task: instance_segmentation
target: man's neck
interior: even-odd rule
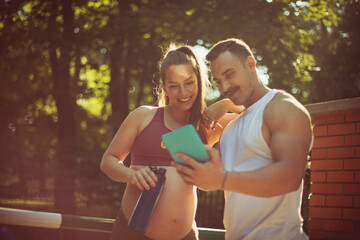
[[[262,84],[256,88],[250,98],[247,104],[245,104],[245,107],[248,108],[250,107],[259,100],[268,92],[271,90],[270,88]]]

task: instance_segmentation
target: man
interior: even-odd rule
[[[245,106],[245,111],[230,123],[223,132],[218,149],[207,147],[211,160],[203,164],[183,154],[178,153],[179,157],[190,164],[191,168],[174,163],[177,170],[186,182],[191,183],[205,190],[214,190],[223,189],[225,194],[224,225],[226,229],[226,239],[308,239],[302,228],[302,219],[300,214],[303,179],[307,158],[312,142],[312,128],[310,116],[306,109],[292,96],[283,91],[268,88],[260,80],[256,71],[256,64],[252,51],[244,42],[238,39],[227,39],[215,45],[206,57],[209,62],[213,78],[221,93],[235,104]],[[207,116],[219,115],[208,111]]]

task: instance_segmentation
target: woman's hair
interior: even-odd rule
[[[207,138],[206,133],[204,127],[200,123],[202,114],[206,106],[205,100],[206,92],[206,88],[209,83],[206,77],[206,73],[200,63],[197,57],[194,53],[191,47],[186,45],[178,46],[171,44],[165,54],[163,59],[159,62],[159,66],[160,78],[157,88],[158,102],[159,106],[165,106],[169,104],[169,99],[164,92],[163,87],[166,81],[166,72],[170,66],[177,65],[187,64],[191,66],[195,74],[197,79],[198,89],[198,93],[194,103],[190,111],[188,122],[193,125],[198,132],[203,142],[207,143]]]

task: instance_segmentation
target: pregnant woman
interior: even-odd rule
[[[189,124],[193,125],[205,144],[212,145],[219,140],[222,129],[235,115],[228,115],[220,119],[216,127],[208,130],[200,123],[205,107],[205,92],[207,81],[203,76],[201,67],[197,58],[189,45],[168,50],[160,64],[160,79],[158,89],[159,107],[142,106],[132,111],[123,122],[103,156],[101,163],[101,170],[111,179],[118,182],[126,182],[127,186],[123,197],[121,206],[112,231],[111,240],[117,240],[124,239],[128,240],[151,239],[198,239],[195,221],[194,222],[197,202],[196,188],[192,185],[185,183],[171,164],[173,160],[168,152],[161,144],[161,136],[164,134]],[[158,181],[155,175],[148,167],[153,165],[166,169],[166,179],[164,187],[147,229],[144,234],[134,230],[127,225],[142,190],[149,190]],[[129,168],[124,165],[123,160],[131,151],[131,164]]]

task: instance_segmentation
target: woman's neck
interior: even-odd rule
[[[165,106],[165,121],[167,121],[167,125],[172,129],[174,130],[175,129],[184,126],[188,124],[188,120],[190,112],[191,111],[180,111],[177,109],[175,109],[168,105],[169,106]]]

